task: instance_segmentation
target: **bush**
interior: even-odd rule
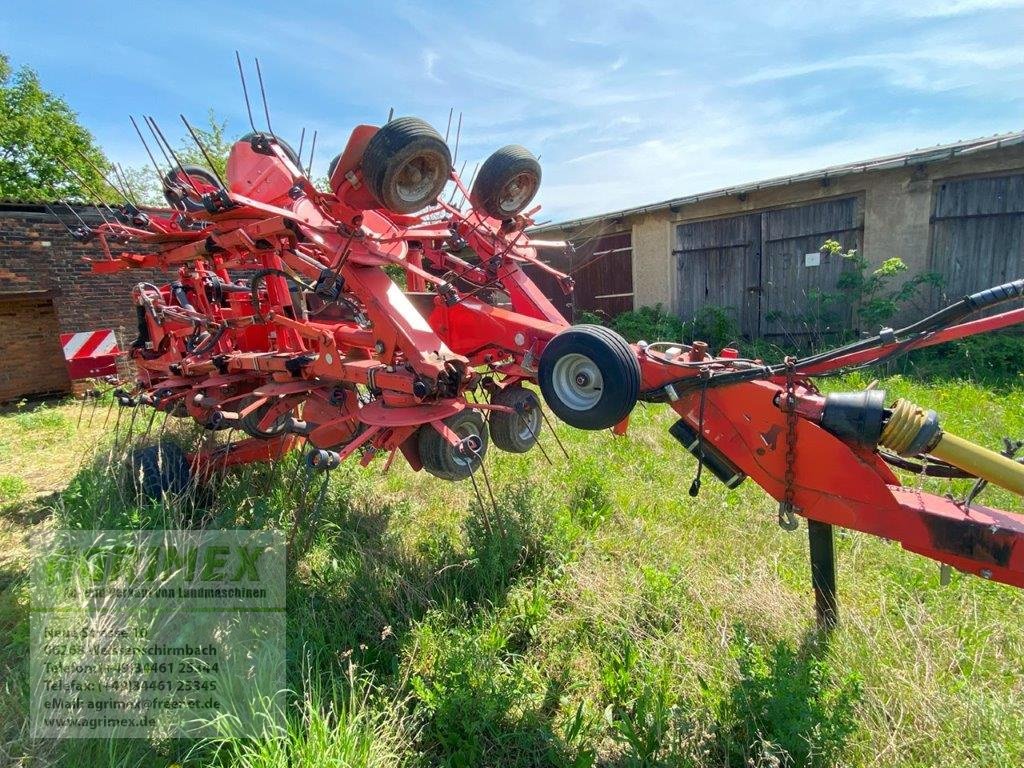
[[[897,364],[898,369],[918,377],[960,379],[966,378],[993,383],[1008,383],[1019,382],[1024,369],[1024,335],[1011,331],[1004,331],[977,335],[911,353],[906,359]]]
[[[714,351],[735,342],[740,338],[739,328],[729,310],[711,305],[703,307],[690,319],[685,321],[665,311],[660,303],[653,307],[644,307],[620,314],[609,320],[595,313],[584,311],[578,316],[578,322],[600,324],[610,327],[632,343],[642,340],[650,342],[662,341],[691,342],[695,340],[707,341]]]

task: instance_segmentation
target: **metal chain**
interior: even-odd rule
[[[781,528],[788,531],[796,530],[799,526],[799,521],[796,515],[797,509],[795,505],[795,486],[796,476],[795,469],[797,444],[797,422],[795,384],[795,358],[787,356],[785,360],[786,372],[786,393],[785,397],[786,415],[786,446],[784,484],[785,483],[783,500],[779,503],[778,518],[778,523]]]

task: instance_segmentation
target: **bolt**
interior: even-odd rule
[[[575,383],[580,387],[586,387],[591,383],[591,379],[589,375],[585,372],[581,372],[576,375],[575,379]]]
[[[992,570],[985,568],[980,572],[980,576],[985,579],[992,579]]]

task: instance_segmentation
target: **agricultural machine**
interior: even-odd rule
[[[153,121],[146,121],[170,168],[157,167],[168,206],[152,209],[127,201],[101,225],[74,227],[75,237],[98,244],[104,255],[91,263],[96,273],[159,268],[174,276],[163,286],[140,281],[132,292],[139,330],[129,352],[138,377],[132,390],[119,390],[119,402],[194,420],[209,430],[236,430],[247,435],[210,455],[142,457],[143,482],[152,493],[175,489],[187,472],[172,465],[234,464],[276,459],[302,443],[309,469],[330,469],[356,454],[364,464],[383,456],[388,467],[399,453],[411,467],[454,482],[475,476],[489,447],[523,453],[535,445],[545,420],[541,399],[559,419],[576,428],[624,433],[636,402],[664,403],[679,415],[670,432],[699,460],[691,495],[697,496],[705,468],[732,489],[748,477],[779,501],[779,525],[795,529],[801,516],[808,520],[818,615],[827,624],[835,619],[833,524],[897,541],[907,549],[984,578],[1024,587],[1024,516],[981,506],[974,498],[944,497],[903,486],[894,469],[945,477],[970,477],[1024,494],[1024,468],[1009,449],[999,454],[945,433],[935,413],[876,390],[822,395],[811,378],[884,361],[900,353],[1023,322],[1024,308],[965,322],[966,316],[1024,295],[1024,280],[977,293],[903,329],[891,329],[828,352],[770,365],[727,348],[712,356],[704,343],[629,343],[609,328],[568,324],[528,275],[524,268],[549,272],[568,293],[573,280],[538,259],[539,243],[528,234],[539,207],[530,207],[542,179],[538,161],[521,146],[504,147],[485,160],[468,189],[455,171],[446,139],[424,121],[406,116],[354,128],[343,151],[330,164],[327,190],[314,186],[297,153],[269,128],[255,129],[232,146],[224,179],[210,169],[181,164]]]

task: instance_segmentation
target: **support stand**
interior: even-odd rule
[[[812,585],[815,595],[815,607],[819,629],[830,630],[838,623],[838,604],[836,592],[836,576],[833,526],[816,520],[807,519],[808,529]]]

